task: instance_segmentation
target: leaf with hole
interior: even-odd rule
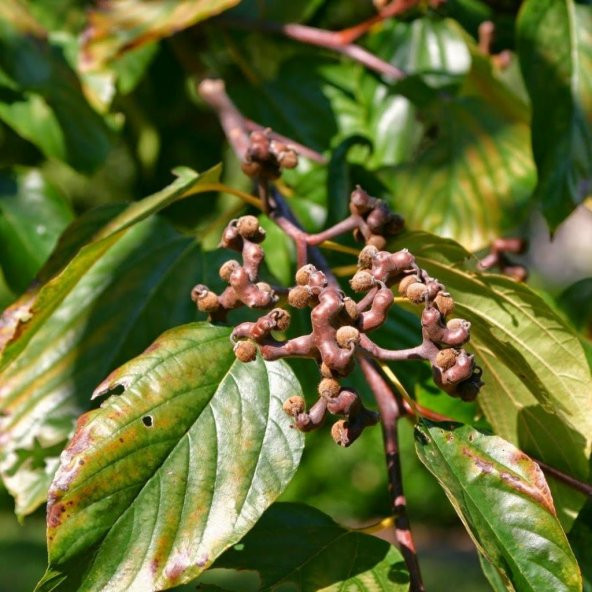
[[[175,325],[195,319],[195,307],[188,296],[195,281],[194,272],[199,276],[207,275],[209,256],[205,256],[190,238],[181,236],[166,223],[153,218],[133,226],[83,272],[78,282],[45,320],[29,343],[0,374],[0,423],[2,434],[0,445],[0,472],[7,487],[16,500],[16,512],[20,515],[28,514],[44,501],[62,449],[73,430],[76,418],[90,407],[90,394],[98,382],[111,370],[138,353],[163,331]]]
[[[283,361],[268,363],[259,358],[248,365],[235,360],[230,340],[230,329],[199,322],[178,327],[163,334],[142,354],[115,371],[95,390],[95,396],[112,395],[98,409],[80,417],[75,435],[67,447],[50,490],[48,509],[49,568],[37,588],[38,592],[76,590],[80,592],[125,590],[141,592],[166,589],[197,577],[228,547],[238,542],[287,485],[299,463],[303,442],[303,434],[291,428],[291,420],[282,410],[283,400],[302,391],[294,375]]]

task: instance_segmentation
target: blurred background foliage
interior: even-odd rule
[[[358,182],[405,216],[409,227],[453,237],[479,256],[494,238],[514,233],[529,236],[533,248],[520,260],[531,269],[531,284],[543,290],[556,307],[566,310],[584,339],[591,339],[592,214],[589,201],[576,208],[587,196],[581,183],[562,203],[560,220],[536,196],[538,155],[531,150],[532,107],[515,52],[519,0],[420,2],[402,17],[378,23],[358,43],[409,74],[404,81],[391,81],[332,51],[307,46],[260,29],[260,21],[302,23],[330,30],[347,29],[377,12],[371,1],[313,0],[112,0],[96,4],[79,0],[2,0],[0,7],[0,306],[6,307],[31,284],[68,223],[95,207],[136,200],[171,183],[173,168],[183,164],[201,172],[223,161],[223,182],[239,189],[251,190],[228,147],[217,120],[198,95],[195,85],[205,77],[223,77],[228,92],[244,115],[323,154],[327,166],[303,158],[298,168],[284,175],[282,191],[307,229],[314,231],[344,216],[349,189]],[[339,451],[325,434],[310,434],[301,468],[282,499],[308,502],[348,525],[369,525],[390,513],[380,430],[369,430],[354,447]],[[406,490],[412,522],[416,523],[428,589],[487,590],[476,558],[445,495],[414,455],[411,428],[405,424],[402,433]],[[0,498],[0,592],[30,590],[45,567],[44,521],[41,509],[18,525],[10,496],[3,489]],[[216,248],[219,232],[229,219],[249,210],[232,195],[210,194],[174,204],[163,213],[166,237],[177,231],[197,239],[207,251]],[[427,367],[397,369],[404,384],[424,404],[467,423],[484,425],[476,405],[450,402],[434,388]],[[286,284],[294,270],[293,247],[283,234],[263,220],[267,232],[268,273]],[[415,317],[398,310],[382,330],[382,339],[395,339],[401,347],[415,342],[420,331]],[[488,19],[495,24],[495,38],[487,49],[479,44],[479,25]],[[315,387],[305,364],[293,364],[311,396]],[[196,314],[184,308],[166,322],[191,320]],[[198,280],[189,257],[183,285]],[[334,254],[331,264],[351,265],[351,257]],[[583,12],[578,35],[591,35]],[[585,136],[579,144],[583,161],[589,148]],[[545,214],[556,235],[551,244]],[[568,146],[565,158],[579,159]],[[592,121],[592,111],[584,111],[583,118]]]

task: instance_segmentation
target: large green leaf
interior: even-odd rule
[[[241,0],[152,0],[148,3],[137,0],[110,0],[91,12],[89,16],[89,25],[81,54],[82,66],[88,70],[100,69],[103,65],[122,56],[127,52],[148,43],[170,35],[220,13],[236,4]]]
[[[117,591],[124,590],[143,592],[165,589],[197,577],[227,548],[240,540],[287,485],[298,465],[303,445],[303,435],[290,427],[290,420],[282,410],[283,399],[301,392],[295,376],[284,362],[265,363],[261,358],[247,365],[235,360],[229,338],[231,329],[201,323],[182,326],[164,333],[146,351],[111,374],[95,391],[95,396],[113,393],[99,408],[80,418],[77,431],[66,450],[51,488],[48,509],[49,570],[37,590]]]
[[[97,261],[114,245],[123,238],[133,225],[177,200],[182,198],[189,192],[197,193],[208,189],[211,183],[218,179],[219,167],[214,167],[201,176],[186,167],[176,170],[178,177],[170,186],[155,194],[132,204],[92,234],[92,241],[81,247],[81,236],[88,237],[88,224],[76,225],[75,232],[69,232],[65,240],[58,244],[58,249],[47,263],[48,269],[42,269],[39,274],[45,283],[33,293],[28,295],[26,302],[16,318],[11,312],[8,320],[0,319],[0,329],[4,323],[10,325],[10,335],[0,343],[7,342],[0,358],[0,371],[7,367],[24,349],[37,332],[41,329],[48,318],[69,294],[91,266]],[[74,252],[76,253],[63,269],[61,267]],[[63,255],[62,249],[66,249],[67,256]]]
[[[5,10],[0,10],[0,117],[20,135],[34,144],[47,156],[63,160],[79,171],[89,172],[97,168],[106,158],[111,142],[106,124],[98,114],[90,107],[83,94],[78,78],[66,61],[59,47],[48,40],[44,31],[29,17],[25,20],[6,18]],[[9,9],[8,16],[12,16]]]
[[[581,480],[588,479],[588,464],[592,443],[592,422],[589,411],[592,406],[592,380],[588,363],[579,340],[570,327],[531,289],[504,276],[472,272],[468,253],[457,243],[420,232],[405,234],[391,244],[391,248],[407,247],[416,257],[419,264],[446,285],[455,300],[455,315],[471,321],[471,340],[467,347],[476,354],[477,364],[482,367],[485,385],[479,394],[478,401],[487,419],[497,434],[539,459]],[[550,483],[560,519],[567,529],[583,503],[583,496],[552,479]]]
[[[416,447],[421,459],[439,481],[485,560],[496,569],[507,590],[513,592],[538,592],[544,590],[559,592],[579,592],[583,587],[578,565],[556,515],[550,491],[541,470],[529,457],[498,436],[487,436],[468,426],[422,423],[417,426]]]
[[[359,592],[406,592],[409,588],[408,578],[400,552],[383,540],[339,526],[329,516],[309,506],[290,503],[276,503],[268,509],[254,527],[241,541],[239,545],[226,551],[213,565],[214,570],[220,568],[243,571],[250,576],[254,573],[257,578],[256,590],[260,592],[289,589],[295,592],[337,592],[348,590]],[[200,589],[209,590],[208,582],[213,580],[220,587],[219,580],[215,572],[202,576],[199,581]]]
[[[519,53],[522,71],[532,101],[532,145],[538,172],[537,197],[541,200],[545,217],[553,230],[591,190],[592,174],[592,7],[569,0],[527,0],[522,6],[517,25]]]
[[[0,264],[9,285],[15,292],[21,292],[26,288],[49,255],[62,231],[73,216],[70,206],[60,193],[46,183],[38,171],[33,170],[19,175],[0,175]]]
[[[584,592],[592,592],[592,500],[589,499],[580,513],[569,534],[569,540],[581,569],[584,582]]]
[[[77,417],[89,408],[89,396],[96,384],[111,370],[139,352],[164,330],[195,318],[195,308],[188,295],[197,278],[206,274],[206,260],[192,240],[181,236],[165,224],[154,218],[138,224],[125,234],[83,272],[79,281],[43,323],[24,349],[0,374],[0,399],[2,440],[0,444],[0,471],[5,484],[15,498],[17,514],[28,514],[44,501],[62,448],[70,435]]]
[[[430,111],[437,139],[411,164],[383,170],[380,176],[392,193],[391,202],[394,208],[405,216],[409,227],[435,232],[444,236],[453,237],[471,250],[477,250],[508,229],[514,227],[530,197],[534,181],[534,170],[528,145],[528,128],[523,122],[508,119],[479,97],[464,97],[453,99],[443,99]]]

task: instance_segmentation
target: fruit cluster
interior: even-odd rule
[[[318,387],[318,399],[307,412],[304,398],[292,397],[286,401],[284,409],[294,420],[294,426],[304,432],[320,427],[328,413],[344,417],[332,427],[332,436],[339,445],[348,446],[369,426],[379,421],[377,415],[363,406],[358,393],[340,383],[353,370],[357,355],[384,361],[426,360],[431,362],[434,380],[446,393],[468,401],[476,397],[482,385],[480,368],[476,367],[474,357],[461,347],[470,340],[470,323],[462,319],[446,319],[454,311],[454,301],[443,285],[418,266],[413,255],[406,249],[394,252],[379,249],[385,234],[400,230],[402,223],[383,203],[358,188],[351,195],[350,209],[356,221],[354,228],[367,242],[359,254],[357,271],[350,282],[353,292],[364,295],[357,301],[348,296],[334,283],[329,282],[326,273],[311,264],[303,265],[295,275],[296,285],[287,292],[287,305],[299,309],[310,309],[311,333],[289,339],[279,340],[276,333],[283,333],[289,328],[291,317],[287,309],[275,306],[283,295],[269,285],[258,281],[259,270],[265,256],[260,244],[266,235],[255,217],[247,216],[231,221],[223,233],[221,245],[242,253],[243,264],[234,260],[224,263],[220,269],[220,277],[230,285],[219,296],[202,285],[196,286],[191,293],[199,309],[210,314],[213,319],[224,318],[228,310],[241,306],[271,310],[255,321],[243,322],[236,326],[231,335],[236,357],[244,363],[253,361],[259,353],[266,361],[289,357],[302,357],[316,360],[322,378]],[[414,348],[397,350],[384,349],[367,335],[383,325],[394,302],[392,288],[396,283],[400,295],[423,307],[421,318],[423,342]]]

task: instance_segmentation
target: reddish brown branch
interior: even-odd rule
[[[404,413],[402,406],[389,386],[375,366],[369,359],[360,355],[358,361],[366,379],[375,396],[380,413],[388,475],[390,500],[395,523],[396,538],[410,575],[410,592],[425,592],[415,546],[406,509],[406,503],[403,488],[398,438],[397,421]]]
[[[240,28],[280,34],[299,42],[331,50],[347,56],[370,69],[394,80],[399,80],[407,76],[403,71],[361,47],[352,43],[343,43],[341,35],[342,34],[295,23],[282,24],[262,21],[241,21],[222,17],[221,22]]]

